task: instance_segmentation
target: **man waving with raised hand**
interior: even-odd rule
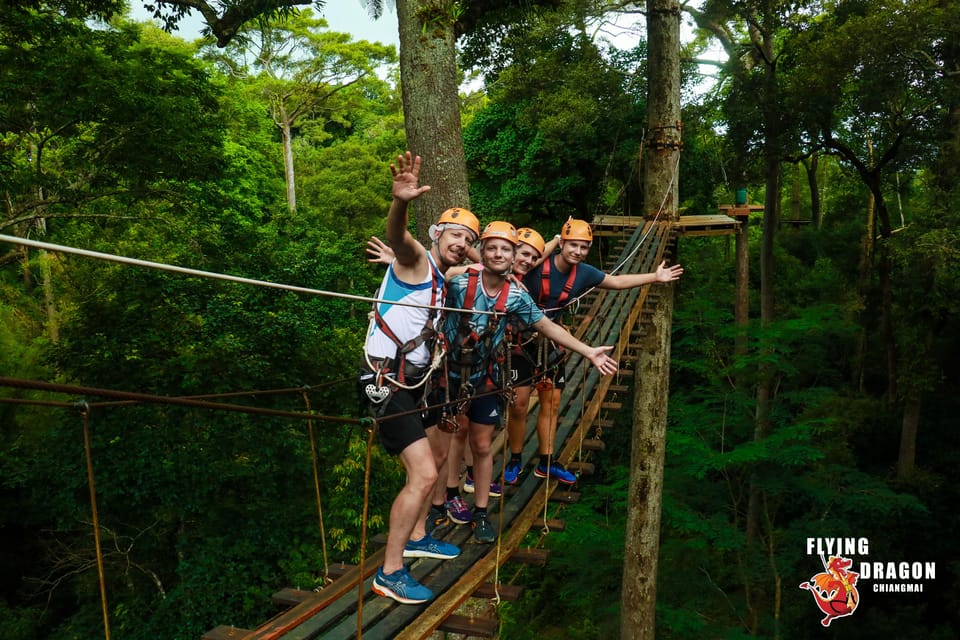
[[[479,221],[469,210],[457,208],[447,209],[430,229],[432,245],[429,251],[407,231],[409,203],[431,188],[419,185],[421,159],[407,152],[390,165],[393,176],[393,197],[386,224],[386,237],[395,254],[380,286],[366,338],[360,377],[360,399],[373,416],[384,418],[378,422],[381,441],[388,453],[399,456],[407,475],[406,482],[391,505],[384,563],[377,571],[372,587],[375,592],[405,604],[418,604],[430,600],[434,593],[411,576],[402,560],[406,557],[454,558],[461,552],[456,546],[433,539],[425,530],[425,520],[433,489],[449,449],[449,436],[431,423],[427,425],[417,409],[424,406],[424,390],[435,348],[439,315],[434,307],[442,306],[445,294],[444,273],[452,266],[460,263],[479,232]]]

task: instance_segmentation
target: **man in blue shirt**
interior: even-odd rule
[[[592,227],[586,221],[570,218],[561,228],[559,253],[548,258],[524,275],[523,282],[532,297],[551,320],[559,321],[565,307],[593,288],[620,290],[677,280],[684,272],[680,264],[669,267],[663,261],[656,271],[649,273],[612,275],[583,262],[586,258],[593,241]],[[551,477],[565,484],[574,484],[576,476],[551,458],[554,450],[560,396],[566,379],[562,353],[556,347],[559,342],[541,333],[541,338],[549,341],[539,350],[536,340],[531,343],[532,358],[542,355],[543,362],[535,363],[544,373],[537,390],[540,406],[537,427],[540,459],[534,471],[535,475],[542,478]],[[522,451],[525,420],[510,420],[508,429],[511,457],[505,464],[504,481],[509,484],[517,484],[522,465]]]

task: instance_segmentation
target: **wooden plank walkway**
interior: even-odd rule
[[[487,546],[475,543],[468,526],[450,526],[436,536],[461,547],[461,555],[454,560],[417,559],[408,565],[412,575],[439,594],[432,602],[417,606],[403,605],[371,593],[372,576],[384,558],[382,548],[366,557],[362,570],[358,567],[341,567],[338,578],[319,592],[284,590],[273,599],[292,606],[252,631],[223,625],[205,633],[202,640],[306,640],[315,639],[411,640],[428,638],[439,629],[480,637],[494,637],[498,624],[494,618],[457,616],[458,608],[471,597],[517,596],[516,589],[502,583],[498,572],[508,562],[546,562],[546,556],[521,546],[528,531],[548,528],[554,532],[562,530],[562,521],[550,520],[547,505],[575,501],[580,494],[535,477],[528,464],[518,485],[506,488],[503,498],[492,500],[490,511],[494,524],[500,528],[499,542]],[[596,291],[589,303],[581,302],[580,321],[573,333],[588,344],[615,344],[614,357],[620,361],[621,374],[602,377],[580,356],[572,353],[568,366],[568,382],[560,401],[557,442],[563,444],[556,459],[571,467],[589,471],[592,452],[602,449],[603,418],[622,409],[608,403],[607,394],[627,391],[632,384],[629,363],[631,352],[639,348],[637,334],[650,309],[646,307],[660,299],[646,287],[625,291]],[[629,238],[617,260],[607,270],[623,265],[617,273],[649,272],[671,253],[676,230],[671,223],[651,224],[630,228],[618,223],[618,230],[626,231]],[[530,410],[523,459],[528,462],[537,456],[536,411]],[[494,443],[496,476],[501,469],[504,433],[500,433]],[[595,232],[608,230],[594,220]]]

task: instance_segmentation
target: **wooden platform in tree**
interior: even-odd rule
[[[738,220],[727,215],[716,214],[688,215],[680,216],[679,220],[673,223],[679,235],[688,237],[699,236],[707,236],[730,235],[735,234],[740,224]]]

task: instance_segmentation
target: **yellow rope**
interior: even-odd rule
[[[500,561],[502,546],[502,537],[504,510],[506,499],[506,485],[504,476],[505,462],[507,460],[508,446],[508,439],[504,433],[502,446],[501,459],[504,463],[501,465],[500,484],[502,493],[499,503],[498,530],[496,550],[496,558],[494,574],[494,596],[493,600],[495,604],[500,604],[501,598],[499,591],[499,586],[500,582],[499,577]],[[507,411],[509,411],[509,404],[513,402],[511,394],[511,400],[508,402]]]
[[[319,481],[318,460],[316,449],[314,427],[314,421],[312,417],[308,419],[308,429],[312,463],[313,477],[319,524],[324,571],[323,578],[323,585],[325,586],[329,580],[329,569],[327,549],[325,537],[325,530]],[[312,414],[312,409],[309,397],[307,391],[303,389],[302,393],[307,412]]]
[[[110,631],[104,569],[96,495],[92,462],[92,453],[90,441],[90,432],[89,428],[90,418],[89,406],[84,402],[81,406],[81,414],[83,418],[83,431],[89,493],[90,497],[97,565],[104,626],[104,634],[105,640],[110,640]]]
[[[359,574],[361,578],[358,582],[357,634],[356,636],[357,640],[362,640],[362,620],[364,589],[364,581],[361,577],[364,575],[366,543],[367,535],[367,519],[369,503],[371,458],[371,453],[375,431],[372,427],[368,429],[368,437],[366,451],[364,483],[364,496],[362,514],[361,543],[360,547]]]

